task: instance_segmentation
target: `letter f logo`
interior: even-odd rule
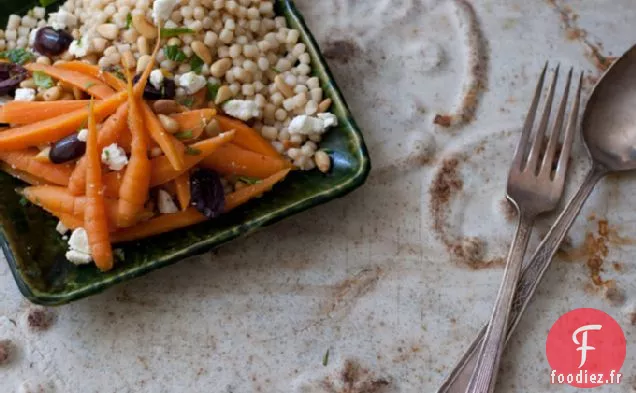
[[[577,351],[581,351],[581,362],[578,368],[580,369],[586,362],[587,350],[595,350],[596,348],[587,345],[588,343],[588,331],[593,330],[601,330],[603,325],[585,325],[575,330],[572,336],[572,339],[574,343],[581,346],[576,349]],[[577,337],[582,331],[582,339],[580,343]]]

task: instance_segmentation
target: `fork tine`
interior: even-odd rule
[[[522,164],[526,153],[528,141],[531,133],[535,118],[536,112],[542,91],[548,64],[548,62],[546,61],[535,88],[535,93],[523,126],[521,137],[516,148],[511,168],[514,168],[518,170],[522,170]]]
[[[548,122],[550,117],[555,88],[558,78],[560,65],[557,65],[553,75],[552,81],[548,91],[548,95],[543,107],[543,113],[538,127],[535,133],[533,143],[531,147],[528,160],[525,169],[530,168],[535,174],[537,171],[537,164],[539,155],[542,150],[542,147]]]
[[[571,67],[567,76],[566,86],[565,86],[563,95],[553,127],[549,139],[547,148],[545,153],[543,159],[539,173],[540,176],[544,175],[551,176],[555,153],[562,131],[569,93],[573,71]]]
[[[583,72],[580,72],[579,85],[577,90],[576,97],[568,121],[564,137],[563,146],[559,158],[555,175],[555,180],[564,180],[568,164],[575,133],[578,127],[578,116],[580,104],[581,91],[583,82]]]

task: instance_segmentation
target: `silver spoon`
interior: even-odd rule
[[[636,169],[636,45],[631,48],[607,70],[594,89],[586,105],[582,122],[582,134],[586,148],[592,161],[592,166],[579,189],[568,203],[538,247],[531,259],[527,263],[518,284],[508,322],[508,339],[520,320],[541,279],[563,239],[598,181],[611,172],[627,171]],[[476,356],[488,326],[484,326],[477,337],[438,391],[438,393],[464,393],[476,366]]]

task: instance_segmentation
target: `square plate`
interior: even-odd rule
[[[32,205],[22,206],[20,197],[15,191],[22,183],[1,171],[0,175],[0,242],[20,291],[32,302],[47,305],[59,305],[100,292],[119,282],[125,281],[178,261],[188,256],[200,254],[235,238],[335,198],[343,196],[363,184],[370,170],[370,160],[361,134],[313,37],[305,25],[303,18],[290,0],[278,0],[276,4],[276,14],[285,16],[290,27],[298,29],[312,59],[312,74],[319,77],[325,96],[333,100],[331,111],[338,116],[339,125],[328,133],[320,145],[332,155],[333,171],[326,175],[316,170],[308,172],[295,171],[269,193],[220,218],[184,229],[142,240],[121,245],[126,260],[104,274],[93,266],[75,266],[65,259],[67,244],[55,230],[57,219]],[[16,1],[14,10],[5,9],[7,18],[10,12],[24,8],[24,3]]]

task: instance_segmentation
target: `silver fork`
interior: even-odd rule
[[[518,215],[517,229],[511,245],[502,282],[479,355],[475,371],[470,380],[466,393],[493,393],[495,386],[501,357],[505,345],[508,319],[524,256],[535,220],[538,215],[556,209],[563,193],[568,163],[577,122],[580,100],[580,86],[564,131],[563,126],[573,71],[569,69],[565,89],[545,150],[544,143],[552,108],[554,93],[559,71],[559,66],[555,69],[543,108],[543,112],[537,128],[532,136],[532,131],[547,69],[547,62],[535,88],[535,94],[525,121],[508,176],[507,189],[507,198],[516,208]],[[564,133],[562,147],[557,157],[557,149],[562,133]]]

